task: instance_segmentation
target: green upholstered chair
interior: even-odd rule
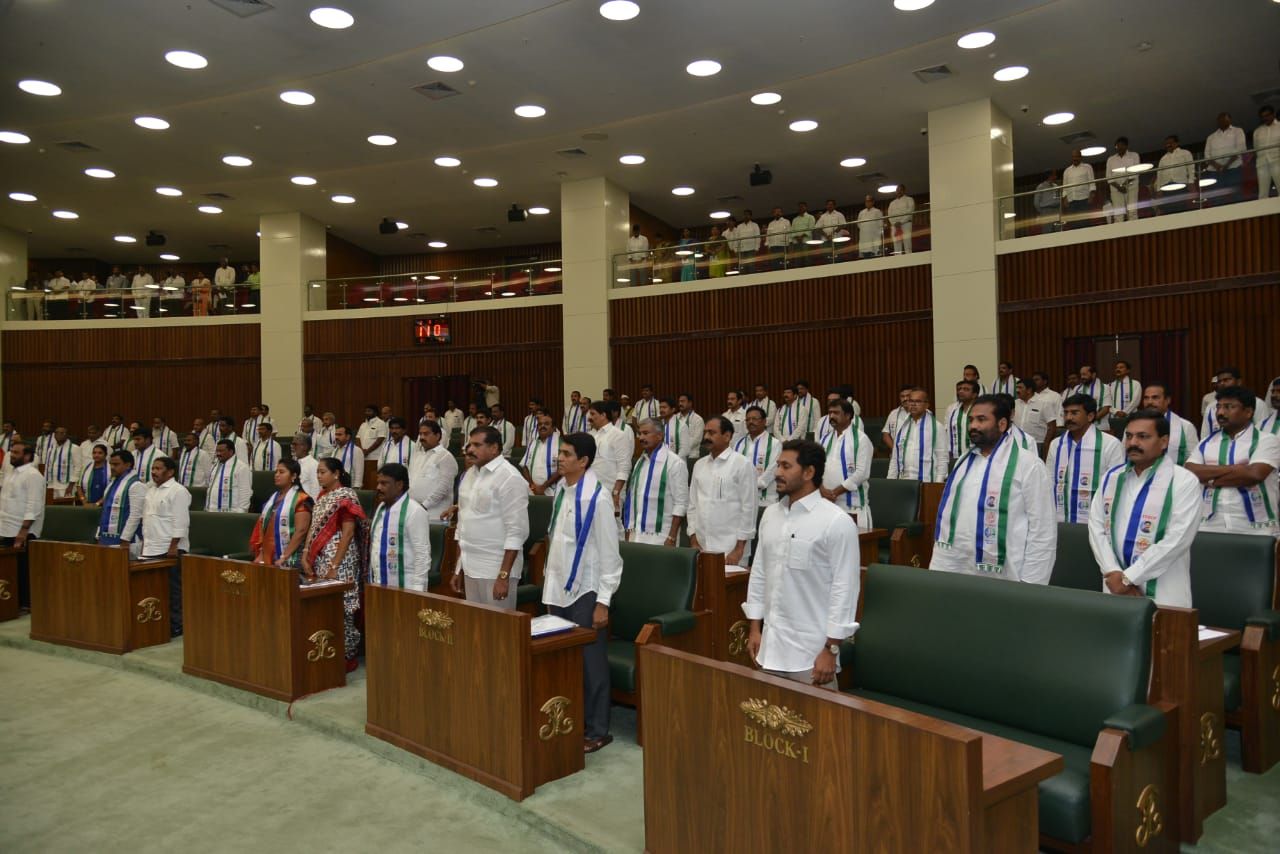
[[[191,495],[191,503],[189,509],[193,511],[206,509],[207,487],[189,487],[188,490]]]
[[[865,435],[872,440],[874,448],[878,450],[883,450],[883,444],[881,438],[886,420],[884,417],[869,418],[869,417],[861,418]]]
[[[361,506],[371,524],[377,501],[376,489],[361,489],[356,491]]]
[[[266,471],[253,471],[251,481],[251,491],[250,512],[255,514],[259,513],[276,490],[274,483],[274,472]]]
[[[257,513],[240,513],[192,511],[189,537],[190,553],[203,556],[226,557],[248,560],[252,557],[249,547],[250,535],[259,518]]]
[[[880,562],[907,565],[919,565],[921,561],[919,556],[925,553],[926,540],[932,537],[932,531],[926,531],[919,519],[920,495],[920,482],[912,480],[880,479],[872,478],[867,481],[868,498],[875,527],[890,531],[889,538],[882,540],[879,547]]]
[[[1100,569],[1094,557],[1089,543],[1088,524],[1059,523],[1056,558],[1049,583],[1051,586],[1101,592],[1103,583]]]
[[[431,553],[431,564],[428,576],[428,589],[438,586],[442,579],[440,569],[444,554],[445,535],[446,527],[444,523],[429,525],[429,538]]]
[[[550,519],[554,504],[554,497],[531,495],[528,503],[529,534],[524,545],[524,572],[517,591],[517,607],[537,616],[542,610],[541,600],[542,594],[543,572],[546,556],[546,540]]]
[[[45,540],[91,544],[96,542],[95,537],[102,511],[98,508],[69,505],[46,505],[45,510],[45,517],[40,539]]]
[[[870,469],[870,478],[875,479],[886,479],[888,474],[889,466],[889,458],[885,457],[872,457]]]
[[[1089,843],[1095,814],[1123,801],[1124,815],[1115,815],[1115,832],[1132,837],[1138,791],[1151,782],[1164,787],[1165,773],[1146,779],[1171,754],[1176,733],[1160,710],[1145,703],[1151,671],[1154,602],[1145,598],[1095,595],[1089,592],[873,564],[866,576],[864,609],[851,654],[851,693],[1061,754],[1066,769],[1038,785],[1040,833],[1069,847]],[[1113,774],[1098,739],[1105,728],[1125,733],[1130,751],[1154,751],[1130,767],[1126,750],[1116,759],[1117,772]],[[1103,789],[1123,785],[1125,794],[1107,794]],[[1084,850],[1112,850],[1096,844]]]

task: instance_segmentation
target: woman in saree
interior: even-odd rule
[[[250,547],[255,563],[296,568],[300,566],[302,547],[310,528],[314,505],[313,500],[300,488],[300,466],[294,459],[279,461],[274,472],[275,492],[265,504],[250,537]]]
[[[704,249],[709,258],[709,277],[714,278],[725,277],[729,262],[729,250],[727,241],[722,238],[719,226],[712,226],[709,238]]]
[[[680,259],[681,270],[680,281],[687,282],[696,280],[697,262],[694,256],[696,251],[693,247],[694,241],[690,228],[683,228],[677,253]],[[679,255],[680,252],[686,252],[689,254]]]
[[[344,594],[344,635],[347,673],[358,667],[357,655],[361,636],[356,626],[356,615],[360,607],[360,583],[363,577],[362,562],[367,521],[356,491],[351,488],[351,480],[338,459],[327,457],[319,460],[316,473],[321,492],[316,500],[301,560],[304,579],[311,581],[335,579],[357,583]]]
[[[82,471],[75,488],[75,493],[81,504],[88,506],[100,506],[110,480],[110,474],[107,462],[110,451],[105,443],[97,443],[92,446],[92,459],[87,463]]]

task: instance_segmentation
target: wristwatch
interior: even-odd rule
[[[504,580],[508,579],[510,573],[506,570],[499,571],[498,577],[500,580]]]
[[[827,644],[825,648],[831,654],[838,657],[840,653],[840,645],[836,643]]]

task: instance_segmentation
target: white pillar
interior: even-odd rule
[[[608,289],[613,280],[612,257],[625,250],[629,227],[629,193],[602,177],[563,183],[561,191],[563,278],[563,301],[562,318],[564,389],[566,396],[574,389],[595,400],[610,383]]]
[[[932,111],[928,118],[931,231],[935,406],[939,410],[953,399],[955,384],[965,363],[977,365],[985,384],[992,382],[1000,356],[998,349],[996,246],[997,197],[1013,193],[1012,130],[1010,120],[987,99]]]
[[[270,406],[273,419],[280,433],[290,437],[301,419],[305,387],[303,360],[303,319],[311,280],[323,279],[326,274],[326,230],[320,222],[297,212],[263,214],[260,219],[261,321],[261,400]]]
[[[14,285],[21,285],[26,282],[28,271],[28,245],[26,236],[18,231],[0,226],[0,294],[0,300],[3,300],[4,319],[13,320],[16,314],[11,310],[8,295]],[[3,374],[0,370],[0,413],[3,413]],[[3,351],[3,341],[0,339],[0,366],[4,364]]]

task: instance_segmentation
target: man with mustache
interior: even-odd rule
[[[1196,476],[1166,457],[1171,426],[1162,413],[1153,409],[1136,410],[1126,421],[1124,436],[1125,463],[1108,470],[1090,508],[1088,521],[1090,546],[1103,576],[1103,589],[1110,594],[1153,597],[1157,604],[1188,608],[1192,606],[1189,550],[1200,525],[1200,488]]]
[[[1063,406],[1063,416],[1067,432],[1050,443],[1046,463],[1053,495],[1057,521],[1084,524],[1089,520],[1091,502],[1106,472],[1124,463],[1124,450],[1120,442],[1095,424],[1096,402],[1087,393],[1068,397]]]
[[[1277,470],[1280,466],[1280,439],[1253,424],[1257,403],[1252,391],[1237,385],[1219,389],[1216,398],[1216,411],[1219,430],[1201,441],[1184,465],[1204,485],[1201,529],[1268,536],[1280,534],[1277,522],[1277,504],[1280,499]]]

